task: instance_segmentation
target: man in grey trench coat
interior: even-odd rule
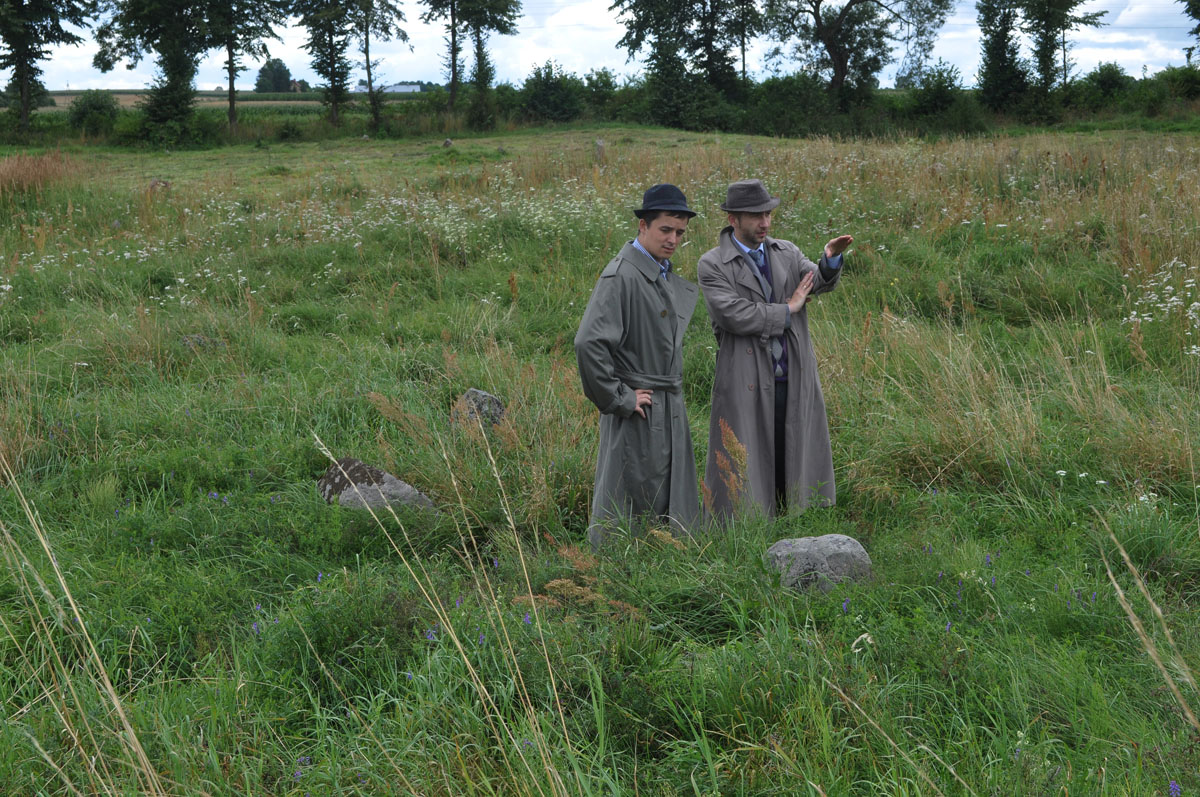
[[[760,512],[771,517],[791,506],[832,505],[836,497],[826,412],[808,327],[806,305],[812,296],[835,288],[841,273],[841,255],[853,239],[845,234],[828,242],[818,264],[807,259],[793,243],[768,237],[772,212],[780,203],[759,180],[741,180],[730,185],[722,209],[728,213],[729,226],[720,233],[718,246],[704,254],[698,263],[698,276],[718,343],[705,478],[706,501],[714,518],[727,519],[739,512]]]
[[[697,476],[692,444],[682,393],[683,337],[699,296],[696,286],[673,273],[670,260],[695,212],[689,209],[684,194],[675,185],[658,184],[645,191],[642,207],[633,211],[638,218],[638,234],[604,268],[591,295],[575,339],[575,348],[584,394],[600,411],[599,449],[588,537],[593,547],[599,548],[612,529],[631,526],[637,519],[668,523],[673,533],[687,533],[699,514]]]

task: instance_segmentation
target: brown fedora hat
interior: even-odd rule
[[[726,201],[719,207],[725,212],[749,212],[754,213],[774,210],[780,203],[780,198],[771,196],[760,179],[747,179],[734,182],[728,187]]]

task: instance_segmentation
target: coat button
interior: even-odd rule
[[[753,350],[752,347],[747,347],[746,352],[748,354],[753,354]]]
[[[754,384],[748,384],[748,390],[752,391],[755,390],[756,385]]]
[[[669,312],[665,309],[661,311],[661,316],[662,318],[666,318]]]

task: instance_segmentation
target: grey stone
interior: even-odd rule
[[[316,484],[323,499],[328,503],[336,501],[342,507],[381,509],[389,506],[434,509],[433,502],[414,487],[386,472],[352,457],[344,457],[329,467]]]
[[[209,338],[201,334],[188,334],[181,337],[182,344],[193,351],[208,349],[222,349],[226,348],[226,344],[223,340]]]
[[[870,557],[858,541],[845,535],[829,534],[821,536],[780,540],[770,547],[764,557],[767,567],[781,573],[781,586],[786,588],[805,589],[816,584],[825,594],[832,590],[835,584],[844,580],[865,580],[872,575],[872,567]]]
[[[477,418],[487,425],[495,425],[499,423],[504,415],[505,409],[503,402],[497,397],[484,391],[474,388],[470,388],[457,400],[451,411],[452,420],[474,424]]]

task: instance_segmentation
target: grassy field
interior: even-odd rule
[[[1113,132],[891,143],[776,140],[611,126],[600,131],[536,130],[442,147],[437,140],[344,141],[171,153],[93,149],[0,153],[0,457],[0,517],[6,566],[0,579],[0,794],[531,795],[1161,795],[1200,791],[1200,702],[1190,665],[1200,660],[1200,478],[1194,454],[1200,435],[1200,149],[1194,136]],[[629,210],[651,182],[677,181],[700,210],[677,265],[688,278],[725,221],[717,208],[729,180],[758,175],[783,199],[774,230],[812,255],[835,233],[856,235],[840,288],[809,306],[833,434],[839,505],[682,543],[652,535],[595,558],[584,544],[598,417],[579,389],[571,341],[596,275],[634,228]],[[834,532],[856,536],[873,556],[875,579],[828,593],[783,593],[760,559],[773,540]],[[329,457],[355,456],[388,469],[434,497],[440,512],[374,519],[323,504],[314,486]],[[685,394],[702,467],[715,348],[702,303],[686,337]],[[486,431],[450,420],[453,401],[470,386],[492,391],[508,404],[503,424]]]

